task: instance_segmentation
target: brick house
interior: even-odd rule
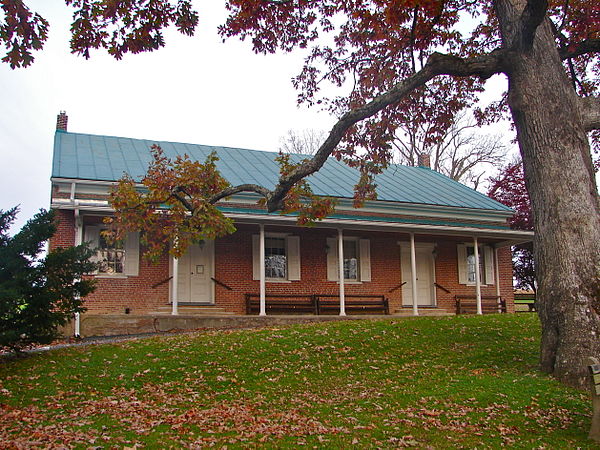
[[[385,299],[390,314],[456,313],[458,300],[472,312],[514,311],[510,245],[531,239],[531,233],[512,230],[506,225],[512,210],[429,168],[425,157],[419,167],[393,166],[377,177],[378,200],[369,202],[361,209],[352,208],[352,191],[357,179],[356,171],[330,157],[321,171],[308,178],[315,193],[339,198],[336,213],[311,228],[297,227],[294,217],[268,213],[256,204],[258,196],[247,193],[236,195],[218,204],[224,213],[235,220],[237,231],[231,235],[191,247],[186,255],[177,260],[166,254],[154,265],[141,257],[138,235],[132,232],[119,248],[110,247],[101,237],[102,217],[112,214],[107,199],[108,188],[126,172],[139,181],[151,160],[150,145],[158,143],[169,157],[184,154],[202,160],[213,150],[219,155],[218,168],[231,184],[254,183],[273,188],[278,175],[275,153],[238,149],[72,133],[66,131],[66,117],[61,112],[55,136],[52,181],[51,207],[58,212],[58,230],[51,242],[52,247],[72,245],[85,241],[98,248],[98,288],[86,301],[87,312],[81,320],[103,317],[151,318],[172,315],[183,317],[214,315],[247,315],[253,304],[261,314],[276,312],[277,301],[311,305],[316,301],[331,305],[328,312],[334,314],[359,312],[360,305]],[[312,314],[312,310],[298,307],[298,311]]]

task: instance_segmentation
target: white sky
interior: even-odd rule
[[[41,208],[49,208],[52,151],[56,117],[60,110],[65,110],[69,117],[68,131],[76,132],[277,151],[281,137],[290,129],[315,128],[329,130],[335,121],[327,114],[296,107],[296,93],[290,80],[301,69],[302,55],[255,55],[248,44],[232,38],[223,44],[215,29],[227,16],[221,1],[199,3],[200,21],[196,36],[189,38],[172,31],[167,34],[167,46],[156,52],[127,56],[120,62],[99,51],[88,60],[70,54],[68,41],[71,12],[61,1],[29,0],[28,5],[50,21],[50,34],[44,50],[35,54],[36,60],[29,68],[12,70],[4,63],[0,64],[0,189],[0,209],[5,210],[20,203],[21,211],[15,229]],[[495,83],[495,91],[504,89]]]
[[[200,6],[200,23],[195,37],[185,37],[173,31],[167,34],[167,47],[155,52],[127,56],[119,62],[99,51],[88,60],[70,54],[68,45],[71,11],[60,1],[37,0],[29,2],[32,9],[40,12],[50,23],[49,38],[43,51],[36,54],[36,60],[30,68],[11,70],[7,64],[0,64],[0,157],[0,210],[21,204],[20,224],[41,208],[49,207],[52,148],[57,114],[64,109],[69,117],[68,131],[76,132],[277,151],[280,137],[289,129],[316,128],[329,129],[334,122],[328,115],[296,106],[296,93],[290,80],[299,71],[302,61],[301,55],[255,55],[248,44],[232,39],[223,44],[215,29],[227,17],[222,2],[203,2]]]

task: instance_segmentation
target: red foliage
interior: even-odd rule
[[[360,107],[422,69],[433,52],[442,52],[463,58],[487,54],[499,47],[500,33],[493,2],[397,0],[378,1],[370,0],[277,1],[251,0],[228,0],[230,16],[219,32],[225,37],[237,37],[250,40],[255,53],[270,53],[278,50],[289,51],[299,48],[310,48],[300,73],[293,81],[299,91],[298,102],[310,105],[318,104],[339,116],[351,109]],[[467,107],[474,107],[484,82],[475,77],[438,76],[402,99],[352,127],[332,155],[360,169],[363,174],[356,188],[356,203],[360,204],[374,194],[371,177],[390,161],[389,143],[399,125],[406,122],[434,124],[420,140],[431,145],[444,135],[457,112]],[[557,48],[574,50],[582,41],[600,38],[599,6],[597,1],[578,0],[574,1],[550,1],[547,15],[557,26]],[[590,95],[598,91],[600,62],[596,54],[584,54],[565,61],[565,67],[580,94]],[[506,99],[500,94],[498,100],[476,114],[479,123],[489,123],[507,116]],[[334,86],[341,95],[331,96],[325,86]]]
[[[515,214],[509,221],[511,228],[525,230],[533,230],[534,226],[530,199],[526,186],[522,161],[506,165],[497,178],[491,178],[488,196],[515,210]],[[513,273],[516,281],[517,287],[536,291],[537,287],[533,249],[531,241],[513,247]]]
[[[115,210],[115,216],[106,220],[113,225],[108,236],[113,239],[123,239],[128,231],[140,231],[140,240],[145,249],[145,255],[152,259],[156,259],[167,250],[177,257],[183,255],[190,243],[222,236],[234,232],[233,221],[225,217],[209,200],[214,195],[224,190],[230,185],[219,173],[216,168],[217,157],[213,154],[209,155],[204,163],[190,160],[187,156],[179,156],[173,161],[166,157],[159,146],[155,145],[151,148],[153,159],[140,187],[129,177],[125,176],[111,192],[110,201]]]
[[[511,228],[523,230],[533,230],[533,221],[530,198],[526,187],[523,169],[523,165],[521,161],[507,165],[496,178],[490,178],[490,188],[488,192],[488,196],[497,201],[515,210],[515,214],[510,220],[510,224]]]

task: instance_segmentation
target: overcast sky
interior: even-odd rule
[[[189,38],[170,31],[167,35],[167,46],[157,52],[127,56],[120,62],[100,52],[95,52],[89,60],[69,54],[68,42],[71,11],[60,1],[39,0],[30,2],[32,7],[50,21],[50,35],[44,51],[36,53],[36,61],[29,68],[12,70],[5,64],[0,65],[0,82],[2,97],[0,104],[0,210],[21,204],[20,222],[31,216],[40,208],[49,206],[52,147],[57,113],[64,109],[69,117],[68,131],[276,151],[281,137],[289,129],[312,128],[329,129],[334,122],[328,115],[296,106],[296,94],[289,79],[299,71],[302,60],[300,55],[261,56],[253,54],[248,44],[232,39],[223,44],[215,31],[227,15],[221,2],[204,2],[200,6],[200,23],[196,36]]]
[[[303,55],[254,55],[248,43],[232,39],[223,44],[215,29],[227,16],[221,1],[199,3],[200,21],[196,36],[190,38],[171,32],[167,33],[167,46],[156,52],[127,56],[120,62],[101,52],[94,52],[90,61],[70,54],[68,40],[71,11],[59,0],[29,0],[28,4],[50,21],[50,34],[44,50],[35,54],[36,60],[30,68],[11,70],[7,64],[0,64],[0,85],[2,94],[0,104],[0,209],[5,210],[20,203],[21,213],[17,225],[21,224],[38,210],[49,206],[52,150],[57,113],[64,109],[69,117],[68,131],[76,132],[277,151],[281,137],[290,129],[315,128],[329,130],[335,121],[328,114],[296,107],[296,92],[289,80],[300,71]]]

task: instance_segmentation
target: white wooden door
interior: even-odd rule
[[[417,295],[417,304],[420,306],[430,306],[435,305],[434,274],[434,262],[431,245],[426,247],[417,247],[415,250],[416,261]],[[403,286],[403,306],[412,306],[412,283],[411,268],[410,247],[402,246],[401,252],[402,282],[406,282]]]
[[[214,286],[212,280],[214,269],[214,241],[206,241],[201,245],[191,245],[186,253],[178,260],[178,303],[195,303],[210,304],[214,303]]]

